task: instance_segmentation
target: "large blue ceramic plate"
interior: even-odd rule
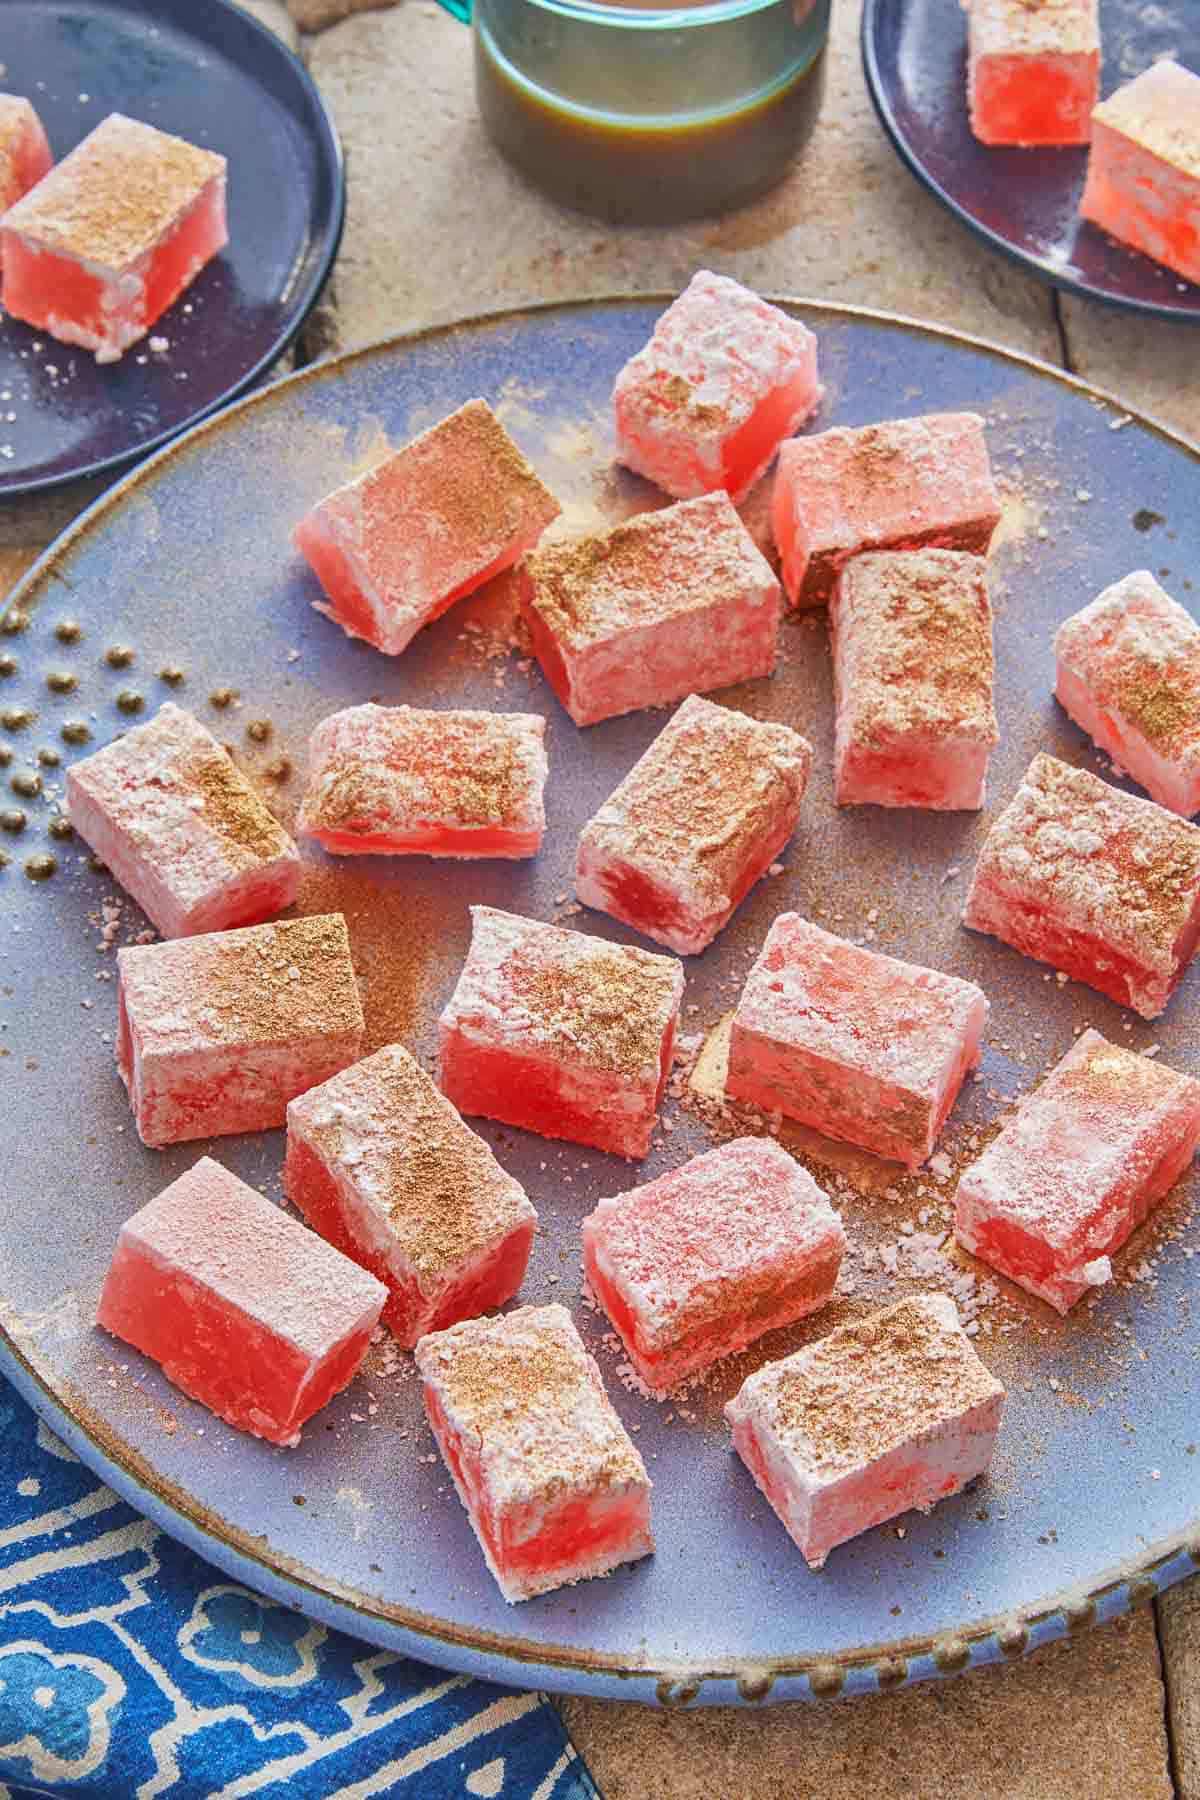
[[[349,871],[316,859],[304,904],[347,913],[373,1042],[398,1037],[425,1053],[462,959],[472,899],[546,918],[564,913],[578,830],[661,727],[662,714],[636,715],[577,732],[526,658],[506,651],[511,596],[505,588],[456,608],[393,661],[348,638],[311,608],[315,585],[288,541],[294,519],[373,455],[477,393],[489,397],[579,524],[654,503],[650,488],[612,469],[607,402],[616,369],[646,339],[661,300],[556,307],[439,330],[314,367],[219,414],[124,480],[46,554],[9,606],[0,699],[6,806],[28,815],[0,875],[4,1180],[0,1185],[0,1361],[46,1418],[131,1501],[249,1584],[376,1642],[505,1680],[616,1696],[717,1701],[861,1691],[997,1657],[1119,1609],[1189,1570],[1200,1553],[1197,1235],[1178,1196],[1162,1216],[1179,1237],[1157,1252],[1146,1233],[1120,1260],[1122,1284],[1066,1322],[1012,1288],[981,1313],[980,1348],[1011,1389],[997,1463],[980,1488],[845,1546],[810,1573],[730,1451],[719,1407],[753,1365],[792,1347],[804,1330],[766,1338],[681,1409],[627,1393],[600,1319],[580,1305],[579,1220],[595,1203],[711,1142],[672,1101],[672,1132],[640,1171],[607,1155],[484,1124],[481,1128],[536,1200],[543,1226],[523,1298],[572,1305],[655,1480],[656,1556],[611,1577],[508,1608],[491,1581],[424,1426],[410,1359],[384,1345],[290,1453],[240,1435],[174,1391],[155,1368],[90,1324],[119,1222],[209,1147],[243,1177],[278,1196],[280,1133],[149,1151],[139,1145],[113,1064],[112,931],[122,943],[144,926],[81,848],[50,833],[64,773],[37,753],[79,754],[62,729],[77,720],[102,744],[167,692],[196,710],[290,804],[309,731],[324,713],[366,697],[544,712],[549,726],[548,843],[538,860],[512,865],[355,858]],[[958,923],[966,876],[984,830],[1039,747],[1090,764],[1090,748],[1051,702],[1049,640],[1055,622],[1131,567],[1149,562],[1185,601],[1200,559],[1197,453],[1044,366],[914,325],[819,304],[799,305],[821,340],[824,424],[966,405],[982,411],[1008,498],[994,570],[1002,734],[983,817],[833,808],[830,663],[821,619],[789,620],[777,677],[724,693],[725,703],[800,725],[816,746],[815,773],[785,871],[759,885],[714,947],[687,965],[686,1032],[716,1024],[777,911],[794,906],[881,948],[978,979],[994,1002],[984,1080],[965,1095],[945,1140],[953,1162],[1022,1084],[1063,1053],[1082,1022],[1200,1073],[1195,970],[1161,1022],[1140,1022]],[[951,1187],[929,1175],[887,1194],[877,1166],[854,1158],[842,1205],[856,1244],[894,1246],[906,1223],[935,1228]],[[855,1260],[851,1309],[948,1279],[946,1270],[910,1281]],[[633,934],[584,912],[567,922],[627,942]],[[30,881],[22,865],[51,853],[61,865],[49,881]],[[157,672],[173,664],[186,678],[169,690]],[[246,727],[270,719],[266,743]]]
[[[864,0],[861,37],[866,82],[883,126],[910,171],[975,234],[1046,281],[1088,297],[1175,320],[1200,320],[1200,289],[1142,255],[1122,246],[1077,216],[1087,163],[1087,148],[1025,150],[983,147],[971,134],[966,107],[966,16],[959,0]],[[1103,53],[1101,92],[1106,95],[1166,54],[1200,72],[1200,11],[1186,0],[1147,5],[1141,0],[1100,0]]]
[[[170,348],[153,355],[144,339],[116,364],[98,367],[90,355],[0,315],[0,500],[120,466],[154,448],[248,387],[282,355],[318,297],[337,252],[345,209],[341,152],[329,115],[301,63],[271,32],[227,0],[5,0],[0,9],[0,88],[32,99],[59,160],[111,111],[123,111],[227,156],[230,243],[154,328]]]

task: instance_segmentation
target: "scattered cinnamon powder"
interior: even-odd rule
[[[424,1001],[439,974],[450,974],[451,958],[426,902],[404,885],[384,885],[332,862],[324,865],[305,864],[295,911],[299,916],[337,912],[345,918],[366,1024],[364,1054],[396,1042],[409,1043],[426,1010]]]
[[[287,852],[289,846],[288,838],[252,785],[226,754],[199,758],[186,772],[186,782],[199,790],[203,798],[203,818],[230,844],[246,852],[246,862],[273,858]]]

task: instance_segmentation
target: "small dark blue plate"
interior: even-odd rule
[[[280,357],[317,299],[336,255],[344,216],[344,176],[340,147],[329,115],[302,63],[264,27],[227,0],[5,0],[0,9],[0,88],[32,99],[58,161],[112,111],[124,112],[228,157],[230,243],[154,327],[169,349],[155,355],[144,339],[114,365],[98,367],[89,353],[60,343],[0,314],[0,498],[24,494],[118,467],[151,450],[247,388]]]
[[[966,103],[966,16],[958,0],[865,0],[862,18],[862,54],[867,85],[883,126],[912,173],[977,235],[1052,285],[1101,301],[1169,319],[1200,321],[1200,289],[1148,258],[1123,246],[1077,216],[1087,163],[1086,148],[1034,150],[988,148],[978,143],[970,131]],[[1141,0],[1102,0],[1103,65],[1101,91],[1106,96],[1165,54],[1200,71],[1200,10],[1193,6],[1149,7]]]

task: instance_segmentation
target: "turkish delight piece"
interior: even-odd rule
[[[807,741],[786,725],[761,722],[692,695],[582,831],[577,850],[576,891],[581,901],[630,925],[681,954],[698,954],[711,942],[792,835],[807,783],[813,753]]]
[[[1200,942],[1200,830],[1153,803],[1111,787],[1088,772],[1043,754],[1036,756],[1013,799],[993,825],[979,855],[963,920],[970,929],[988,933],[1151,1019],[1161,1014]]]
[[[790,603],[803,608],[826,604],[841,566],[862,551],[937,546],[984,555],[1000,514],[981,417],[970,413],[944,413],[886,422],[855,429],[837,428],[805,438],[792,439],[781,448],[772,496],[772,523]]]
[[[119,950],[118,954],[119,1010],[117,1061],[143,1142],[150,1146],[283,1126],[289,1100],[359,1059],[364,1026],[344,918],[331,913]]]
[[[780,1111],[819,1131],[915,1169],[929,1157],[967,1074],[978,1065],[989,1006],[981,989],[966,980],[876,953],[828,933],[793,912],[778,916],[746,981],[732,1024],[726,1093],[768,1111]]]
[[[993,700],[994,665],[991,610],[983,558],[964,552],[932,550],[869,553],[854,558],[842,568],[830,604],[836,701],[835,790],[838,805],[869,804],[942,810],[977,809],[984,804],[988,758],[999,737]]]
[[[673,959],[481,906],[472,906],[472,943],[455,989],[439,1020],[439,1084],[459,1110],[635,1158],[644,1157],[671,1064],[683,981],[682,967]]]
[[[54,160],[45,133],[35,109],[27,98],[0,92],[0,216],[49,172]]]
[[[1170,60],[1157,61],[1094,108],[1087,177],[1080,207],[1081,215],[1121,241],[1194,282],[1200,282],[1200,76]]]
[[[224,157],[115,112],[107,117],[0,220],[3,273],[2,303],[6,312],[59,339],[94,352],[98,363],[114,362],[148,330],[227,242]]]
[[[320,722],[310,739],[308,783],[297,818],[297,833],[316,838],[330,854],[415,854],[461,858],[524,858],[537,854],[546,827],[543,794],[548,767],[544,746],[545,722],[539,715],[427,710],[366,704],[339,711]]]
[[[823,1306],[831,1296],[846,1243],[840,1219],[810,1175],[770,1138],[741,1138],[725,1144],[631,1192],[602,1200],[582,1225],[585,1273],[592,1291],[617,1330],[642,1381],[659,1395],[774,1329],[793,1322]]]
[[[257,922],[280,912],[296,898],[302,868],[295,845],[246,776],[208,730],[188,713],[169,702],[148,722],[72,766],[66,775],[70,822],[165,937],[176,938]]]
[[[770,464],[781,441],[795,432],[820,404],[816,337],[801,323],[730,278],[701,270],[658,320],[650,341],[625,364],[614,383],[617,459],[681,500],[721,489],[738,501]]]
[[[415,1350],[429,1422],[488,1565],[506,1600],[514,1602],[611,1571],[653,1552],[649,1505],[650,1483],[642,1461],[605,1393],[599,1371],[563,1306],[523,1307],[503,1317],[465,1321],[421,1339]]]
[[[297,524],[293,539],[315,573],[327,598],[313,604],[348,632],[392,656],[404,650],[418,631],[463,597],[509,567],[534,544],[561,509],[484,400],[471,400],[370,470],[329,494]]]
[[[521,1286],[532,1245],[537,1216],[521,1185],[509,1175],[404,1048],[394,1043],[293,1099],[287,1107],[287,1151],[282,1183],[287,1196],[328,1241],[384,1282],[389,1292],[382,1319],[401,1344],[410,1349],[422,1335],[504,1304]]]
[[[173,1182],[123,1225],[100,1299],[97,1324],[161,1364],[165,1374],[178,1387],[235,1427],[279,1445],[296,1446],[302,1425],[349,1382],[359,1368],[387,1294],[381,1283],[207,1156]]]
[[[770,674],[775,664],[780,608],[779,585],[725,493],[715,493],[633,518],[605,532],[547,545],[526,558],[520,572],[520,600],[536,657],[559,700],[577,725],[584,726],[627,712],[671,703],[691,694]]]
[[[1090,1028],[1028,1097],[979,1159],[964,1171],[957,1190],[955,1234],[961,1244],[1064,1315],[1085,1293],[1111,1279],[1111,1258],[1191,1163],[1200,1139],[1200,1082],[1115,1044]]]
[[[873,1315],[841,1327],[815,1343],[752,1374],[725,1408],[737,1453],[810,1566],[819,1569],[836,1546],[910,1509],[928,1510],[985,1471],[992,1457],[1006,1391],[977,1356],[960,1324],[954,1301],[938,1293],[908,1298]]]
[[[1056,696],[1071,718],[1161,805],[1189,819],[1200,810],[1200,628],[1185,609],[1166,594],[1149,572],[1141,569],[1112,585],[1060,627],[1055,638]]]
[[[968,8],[968,94],[972,132],[978,140],[987,145],[1052,146],[1087,144],[1091,135],[1091,115],[1100,93],[1100,32],[1097,0],[973,0]]]

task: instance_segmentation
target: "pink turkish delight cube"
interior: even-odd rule
[[[206,1137],[282,1127],[289,1100],[359,1059],[364,1026],[344,918],[332,913],[119,950],[118,954],[119,1010],[117,1061],[143,1142],[154,1146]]]
[[[820,401],[816,337],[801,323],[730,278],[701,270],[660,318],[648,343],[621,369],[614,386],[617,459],[681,500],[719,489],[738,501],[771,463],[780,443],[812,415]]]
[[[768,1111],[780,1111],[819,1131],[915,1169],[928,1158],[967,1074],[978,1065],[989,1005],[982,991],[969,981],[873,952],[828,933],[792,912],[778,917],[748,978],[732,1023],[726,1093]]]
[[[582,831],[577,850],[576,891],[581,901],[626,923],[681,954],[699,954],[727,923],[736,907],[773,862],[793,832],[809,776],[813,751],[805,739],[786,725],[761,722],[692,695]]]
[[[317,839],[330,854],[415,854],[461,858],[525,858],[537,854],[545,830],[544,789],[548,768],[544,746],[545,722],[539,715],[427,710],[366,704],[335,713],[320,723],[310,738],[308,782],[297,820],[297,833]]]
[[[0,220],[0,252],[3,264],[2,305],[9,314],[61,340],[94,351],[97,363],[113,362],[147,332],[228,240],[225,204],[226,158],[117,113],[106,118]]]
[[[166,938],[183,937],[261,921],[283,910],[295,899],[302,869],[296,847],[257,791],[210,732],[190,714],[168,702],[151,721],[128,732],[67,771],[67,801],[72,825]]]
[[[994,823],[978,859],[964,914],[967,927],[993,935],[1017,949],[1151,1019],[1162,1013],[1200,942],[1200,830],[1152,802],[1117,790],[1091,774],[1043,754],[1034,759],[1011,803]]]
[[[515,563],[562,510],[483,399],[473,399],[370,470],[334,491],[299,522],[293,539],[316,574],[327,599],[313,603],[346,631],[392,656],[404,650],[418,631],[462,598]]]
[[[1100,72],[1099,0],[1001,0],[970,0],[968,15],[968,93],[972,131],[978,140],[988,145],[1055,146],[1086,144],[1091,136],[1091,115],[1099,96]]]
[[[1161,805],[1189,819],[1200,810],[1200,628],[1185,609],[1167,595],[1149,572],[1141,569],[1112,585],[1060,627],[1055,638],[1056,696],[1071,718]]]
[[[382,1284],[207,1156],[124,1223],[101,1295],[96,1322],[158,1363],[176,1386],[240,1429],[279,1445],[296,1446],[302,1425],[352,1380],[361,1363],[387,1293]]]
[[[473,906],[471,947],[456,987],[439,1021],[439,1081],[444,1093],[464,1114],[485,1116],[553,1138],[569,1139],[629,1157],[644,1157],[671,1064],[684,973],[676,960],[481,906]]]
[[[53,159],[44,130],[34,107],[27,98],[0,93],[0,216],[43,178],[53,165]]]
[[[980,808],[984,803],[988,758],[999,737],[993,699],[994,664],[991,611],[984,559],[964,552],[934,550],[870,553],[853,558],[841,571],[830,604],[836,701],[835,788],[837,803],[952,810]]]
[[[283,1180],[285,1194],[328,1241],[384,1282],[389,1292],[382,1319],[401,1344],[410,1349],[422,1335],[502,1305],[516,1293],[525,1274],[537,1216],[521,1185],[509,1175],[404,1048],[394,1043],[293,1099],[287,1107],[287,1149]]]
[[[823,1339],[751,1375],[725,1410],[736,1451],[811,1568],[820,1568],[836,1546],[912,1508],[926,1511],[982,1474],[991,1461],[1006,1392],[981,1361],[960,1325],[954,1301],[938,1293],[907,1298],[873,1315],[838,1328]]]
[[[743,1138],[727,1143],[629,1193],[604,1199],[582,1225],[585,1271],[590,1288],[616,1328],[642,1381],[660,1395],[765,1334],[821,1308],[832,1295],[846,1242],[840,1219],[812,1177],[770,1138]]]
[[[605,1393],[599,1372],[563,1306],[525,1307],[503,1317],[470,1320],[422,1338],[415,1350],[430,1425],[489,1568],[507,1601],[515,1602],[613,1570],[653,1552],[649,1502],[651,1484],[642,1461]]]
[[[1168,59],[1155,63],[1100,103],[1093,112],[1091,149],[1086,182],[1080,206],[1081,216],[1119,240],[1194,282],[1200,282],[1200,76]]]
[[[1019,1108],[986,1150],[962,1175],[957,1189],[955,1235],[965,1247],[1064,1315],[1086,1293],[1111,1279],[1111,1258],[1190,1164],[1200,1141],[1200,1082],[1087,1031]]]
[[[687,695],[771,674],[775,664],[780,613],[780,586],[726,495],[718,492],[635,517],[607,531],[576,540],[550,543],[525,559],[521,572],[521,605],[538,662],[563,706],[577,725],[584,726],[631,711],[672,703]]]
[[[810,437],[791,440],[782,447],[772,495],[772,523],[790,603],[803,608],[826,604],[841,566],[863,551],[937,546],[985,555],[1000,513],[981,417],[970,413],[946,413],[886,422],[857,429],[835,428]]]

